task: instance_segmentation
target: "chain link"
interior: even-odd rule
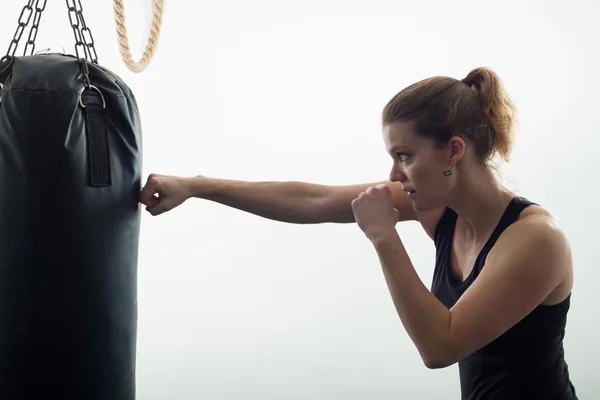
[[[90,90],[91,86],[89,75],[88,61],[97,64],[98,60],[93,35],[86,23],[83,14],[83,8],[80,0],[66,0],[69,16],[70,23],[75,37],[75,49],[76,55],[82,66],[86,88]],[[19,17],[18,26],[9,46],[6,56],[1,60],[11,60],[13,59],[24,31],[31,21],[33,15],[33,21],[25,47],[23,55],[33,55],[35,48],[35,41],[37,36],[42,14],[46,7],[47,0],[28,0],[26,5],[23,8]],[[35,14],[34,11],[34,3],[35,5]]]
[[[82,49],[85,55],[85,59],[94,63],[98,63],[95,45],[92,33],[85,21],[83,14],[83,8],[80,0],[66,0],[69,13],[69,17],[76,41],[75,47],[78,58],[82,58],[79,50]]]
[[[93,37],[91,31],[86,24],[83,15],[83,8],[80,0],[66,0],[69,13],[69,17],[75,40],[75,50],[77,57],[81,62],[84,74],[85,85],[89,89],[91,85],[89,77],[88,60],[96,64],[98,63],[97,56],[95,49]],[[87,31],[89,38],[84,35]],[[81,56],[83,52],[83,57]]]
[[[16,31],[7,51],[7,56],[14,57],[25,28],[30,24],[33,15],[33,23],[30,29],[23,55],[32,55],[35,49],[35,41],[37,36],[42,14],[46,7],[47,0],[28,0],[28,2],[23,8],[19,17],[18,25]],[[69,12],[69,17],[76,41],[75,48],[78,59],[83,59],[98,64],[98,59],[94,39],[91,31],[85,21],[81,0],[66,0],[67,5]]]
[[[30,22],[33,11],[33,5],[36,0],[29,0],[27,4],[23,8],[19,17],[18,26],[15,33],[13,38],[10,44],[7,52],[7,56],[13,57],[18,47],[19,42],[25,28]],[[27,18],[25,22],[23,19],[27,12]]]
[[[41,19],[42,13],[45,9],[47,0],[37,0],[34,14],[33,23],[30,29],[28,40],[27,40],[23,54],[24,56],[28,55],[28,50],[30,47],[29,55],[33,55],[35,47],[35,41],[37,37],[38,30]],[[40,2],[42,4],[40,7]]]
[[[78,15],[82,25],[81,34],[89,54],[91,62],[96,64],[98,63],[96,50],[95,49],[95,44],[92,33],[88,26],[86,24],[85,19],[83,15],[82,8],[80,0],[78,0],[80,8]]]

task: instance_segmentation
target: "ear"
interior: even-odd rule
[[[466,144],[463,138],[457,136],[453,136],[448,143],[448,148],[450,151],[450,161],[451,165],[455,165],[464,157],[466,150]]]

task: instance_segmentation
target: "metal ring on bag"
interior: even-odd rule
[[[0,85],[0,105],[2,101],[2,94],[1,92],[3,88],[3,84],[1,82]]]
[[[92,85],[90,85],[89,88],[94,90],[99,94],[100,94],[102,101],[102,107],[105,108],[106,108],[106,104],[105,99],[102,93],[96,86]],[[79,94],[79,103],[83,109],[84,108],[87,107],[83,104],[82,99],[82,95],[86,88],[85,84],[80,91]]]
[[[1,69],[0,70],[0,74],[4,73],[6,69],[7,69],[13,64],[14,58],[9,56],[2,56],[4,57],[0,58],[0,65]],[[6,66],[2,66],[2,65],[6,63]]]

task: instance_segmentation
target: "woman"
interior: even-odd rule
[[[375,248],[400,319],[428,368],[443,368],[459,362],[462,399],[541,399],[572,400],[577,398],[564,360],[563,339],[573,280],[572,256],[567,238],[550,213],[543,208],[506,190],[495,180],[491,160],[496,155],[508,160],[513,140],[514,108],[496,74],[488,68],[477,68],[462,80],[445,77],[434,77],[412,84],[392,98],[383,110],[383,132],[386,148],[393,160],[389,181],[351,186],[328,186],[297,182],[247,182],[199,177],[190,178],[150,175],[140,199],[152,215],[158,215],[176,207],[191,197],[207,199],[267,218],[291,223],[356,222]],[[417,220],[436,245],[436,262],[431,292],[421,282],[395,228],[397,221]]]

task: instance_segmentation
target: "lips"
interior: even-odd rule
[[[406,189],[404,190],[407,194],[407,197],[412,198],[414,195],[416,191],[412,189]]]

